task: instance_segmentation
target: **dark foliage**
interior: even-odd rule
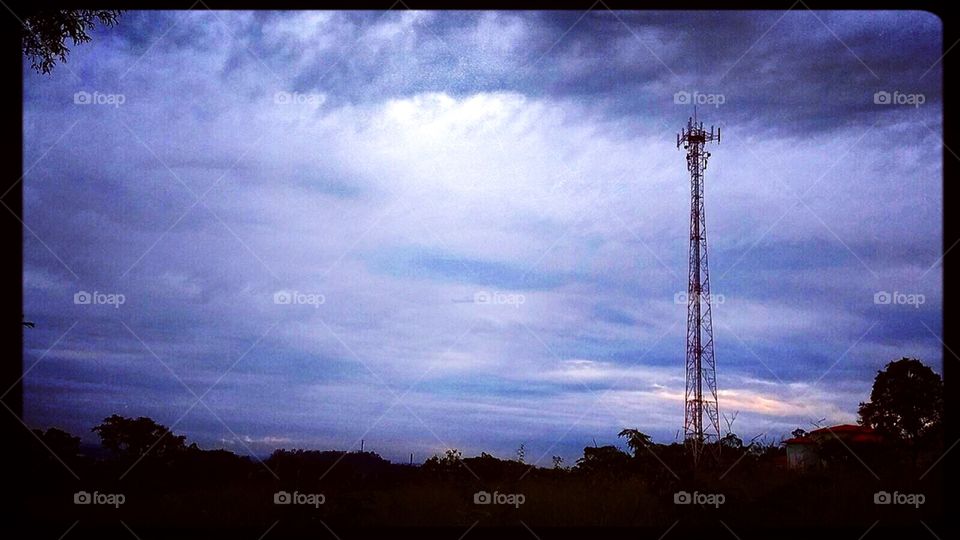
[[[903,358],[897,361],[891,362],[882,370],[876,376],[869,402],[861,403],[859,408],[860,422],[875,429],[887,437],[909,443],[941,430],[943,403],[943,384],[939,375],[917,359]]]
[[[91,41],[88,33],[99,23],[108,27],[116,24],[122,11],[118,10],[98,10],[82,9],[80,10],[58,10],[38,11],[23,17],[23,26],[22,47],[24,56],[31,61],[31,67],[39,73],[49,73],[58,62],[65,62],[70,51],[67,42],[68,38],[75,45]]]
[[[225,449],[203,450],[149,418],[113,415],[94,428],[107,452],[99,456],[85,451],[78,438],[57,428],[34,432],[39,444],[26,465],[35,481],[24,499],[36,517],[59,516],[50,525],[61,533],[77,518],[91,524],[114,525],[118,516],[136,529],[156,527],[227,527],[266,530],[275,521],[304,534],[330,527],[447,525],[465,530],[473,524],[514,526],[521,520],[531,528],[551,526],[643,526],[665,531],[673,522],[714,523],[720,518],[735,531],[745,527],[869,524],[881,518],[888,523],[915,523],[918,517],[935,522],[942,514],[942,479],[928,472],[936,466],[942,453],[923,434],[931,422],[899,423],[909,412],[922,411],[918,417],[940,419],[924,405],[901,409],[893,426],[913,426],[914,440],[911,451],[884,443],[821,437],[814,443],[822,465],[806,470],[789,469],[781,441],[755,439],[745,442],[730,430],[721,441],[707,444],[696,464],[685,444],[657,444],[637,428],[619,431],[631,453],[611,445],[587,447],[572,468],[555,459],[551,466],[522,462],[523,452],[508,460],[485,453],[467,458],[452,448],[418,466],[392,463],[371,452],[278,449],[265,459],[237,455]],[[932,377],[914,364],[893,362],[871,396],[876,418],[892,418],[883,406],[899,407],[900,390],[883,389],[904,383],[918,399],[938,399]],[[77,489],[124,494],[128,502],[121,508],[97,513],[70,503]],[[874,504],[875,493],[882,489],[924,494],[926,503],[917,508]],[[680,492],[724,495],[723,505],[675,503]],[[280,493],[325,496],[322,504],[276,504]],[[504,497],[522,495],[523,504],[477,504],[477,497],[483,492]]]
[[[137,458],[144,455],[150,455],[158,457],[165,457],[182,451],[186,448],[185,443],[185,436],[174,436],[168,428],[155,422],[151,418],[141,417],[134,419],[127,418],[117,415],[113,415],[103,420],[105,421],[91,430],[100,436],[102,446],[119,456]]]

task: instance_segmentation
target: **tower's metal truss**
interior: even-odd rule
[[[695,460],[699,458],[705,443],[719,442],[720,434],[711,304],[704,205],[704,173],[710,153],[704,151],[705,144],[712,141],[720,142],[720,129],[705,131],[702,122],[698,123],[695,115],[677,136],[677,147],[683,146],[686,151],[687,165],[691,181],[691,205],[689,251],[689,272],[687,300],[686,377],[684,431],[685,442],[691,446]]]

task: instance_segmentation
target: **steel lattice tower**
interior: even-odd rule
[[[689,248],[689,274],[687,296],[686,378],[684,430],[685,442],[691,446],[694,460],[698,460],[705,442],[719,442],[720,435],[710,291],[704,206],[704,173],[710,153],[704,151],[705,144],[713,141],[720,142],[720,131],[712,126],[709,132],[705,131],[702,122],[697,123],[696,110],[686,126],[677,136],[677,147],[683,146],[686,151],[687,166],[691,182],[691,206]]]

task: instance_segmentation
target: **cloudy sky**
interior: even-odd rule
[[[95,442],[88,430],[107,415],[149,416],[202,445],[262,454],[278,447],[345,449],[364,446],[394,460],[423,459],[447,447],[508,457],[523,442],[528,460],[575,459],[586,445],[615,443],[620,428],[639,427],[660,442],[674,442],[683,422],[685,306],[675,298],[686,289],[689,178],[675,137],[698,101],[700,119],[723,129],[707,170],[707,216],[721,410],[743,438],[778,439],[796,427],[853,421],[878,369],[901,356],[915,356],[941,372],[942,126],[941,23],[930,13],[787,12],[632,13],[533,13],[129,12],[45,77],[24,66],[25,315],[38,326],[25,331],[25,411],[30,425],[63,427]]]

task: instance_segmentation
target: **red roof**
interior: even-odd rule
[[[867,426],[847,424],[820,428],[800,437],[795,437],[784,441],[784,444],[814,444],[814,439],[819,438],[831,434],[842,437],[850,442],[863,443],[879,442],[881,438],[873,429]]]
[[[806,437],[793,437],[795,438],[788,439],[783,441],[784,444],[813,444],[813,441],[812,441]]]

